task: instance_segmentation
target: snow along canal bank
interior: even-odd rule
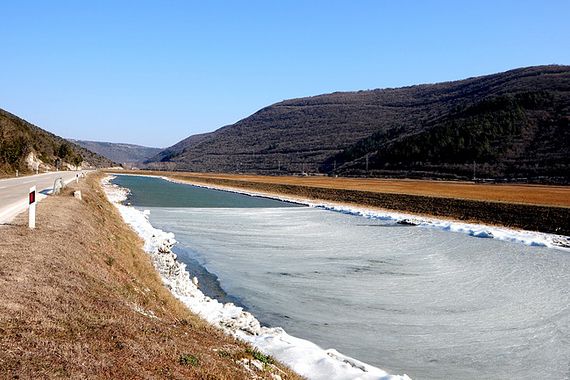
[[[479,238],[489,238],[531,246],[552,248],[566,251],[570,251],[570,237],[561,235],[496,226],[474,223],[461,222],[457,220],[415,215],[394,211],[375,209],[353,205],[295,197],[286,195],[252,191],[239,188],[190,182],[175,179],[164,176],[152,176],[172,182],[210,189],[226,191],[258,197],[263,197],[305,205],[309,207],[317,208],[374,219],[382,220],[428,228],[433,228],[445,231],[460,233]]]
[[[223,304],[203,294],[195,283],[186,269],[186,265],[176,260],[176,255],[170,250],[176,242],[173,234],[154,228],[148,220],[148,213],[120,204],[127,198],[128,190],[111,184],[112,176],[103,179],[103,186],[109,200],[117,207],[126,223],[133,228],[144,241],[144,249],[151,257],[156,269],[171,292],[195,313],[226,332],[242,340],[250,343],[265,353],[271,355],[291,368],[296,372],[310,379],[360,379],[364,380],[379,379],[410,379],[405,375],[397,376],[391,375],[382,370],[341,354],[333,349],[325,350],[311,342],[291,336],[282,329],[263,327],[253,315],[230,303]]]

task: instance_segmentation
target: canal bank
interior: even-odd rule
[[[284,379],[298,379],[296,375],[283,366],[272,370],[251,364],[255,359],[250,347],[222,333],[191,312],[171,295],[156,272],[150,259],[143,249],[141,240],[122,220],[116,209],[106,199],[99,183],[100,177],[91,173],[87,179],[72,185],[59,196],[51,196],[38,204],[36,230],[29,230],[25,212],[9,224],[0,226],[0,378],[103,378],[114,379],[139,378],[250,379],[255,376],[274,380],[273,374],[278,374]],[[82,201],[72,197],[75,190],[82,191]]]
[[[284,327],[287,332],[317,343],[322,347],[334,347],[343,353],[396,373],[405,373],[422,378],[454,378],[509,377],[530,378],[548,373],[555,377],[564,371],[569,352],[563,338],[568,324],[567,255],[557,250],[512,243],[482,235],[476,238],[465,233],[453,233],[443,229],[408,227],[377,215],[331,212],[317,208],[274,208],[158,207],[148,207],[150,222],[156,227],[174,234],[179,245],[190,248],[203,265],[217,275],[224,291],[239,298],[255,316],[272,326]],[[138,177],[137,181],[169,184],[161,179]],[[178,185],[182,189],[196,189],[187,185]],[[530,342],[527,333],[535,337]]]

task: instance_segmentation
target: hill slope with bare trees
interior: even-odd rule
[[[553,65],[522,68],[496,74],[457,81],[400,88],[338,93],[288,100],[269,106],[238,122],[209,133],[192,136],[163,151],[146,163],[152,168],[208,172],[246,172],[268,174],[298,173],[304,171],[324,174],[463,179],[473,178],[473,167],[476,177],[512,180],[569,183],[570,167],[570,66]]]
[[[29,172],[34,170],[53,169],[57,167],[61,169],[79,167],[106,167],[114,165],[112,161],[42,129],[0,108],[0,174],[12,174],[17,170],[22,173]]]

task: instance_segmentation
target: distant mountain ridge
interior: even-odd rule
[[[22,173],[37,170],[52,170],[56,168],[63,169],[72,169],[80,167],[86,168],[93,167],[107,167],[115,165],[112,161],[42,129],[0,108],[0,174],[12,174],[17,170]]]
[[[456,81],[399,88],[352,92],[341,92],[283,101],[267,107],[236,123],[205,134],[191,136],[166,149],[146,162],[149,168],[197,171],[248,172],[275,174],[314,172],[329,174],[468,179],[474,176],[482,178],[530,179],[568,183],[570,174],[570,66],[551,65],[522,68],[501,73]]]
[[[123,164],[128,163],[140,163],[154,156],[162,151],[162,149],[131,144],[121,143],[101,142],[95,141],[83,140],[67,139],[70,141],[89,150],[107,158],[115,162]]]

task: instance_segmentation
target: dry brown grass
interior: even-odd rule
[[[69,190],[62,196],[48,198],[38,204],[38,228],[31,232],[25,224],[27,215],[21,215],[12,225],[0,226],[0,378],[87,378],[120,379],[251,379],[252,374],[236,363],[236,359],[252,357],[247,346],[222,333],[193,314],[170,294],[155,271],[148,257],[142,250],[142,242],[122,221],[116,209],[106,201],[98,184],[99,176],[91,175],[77,186],[83,191],[83,202],[72,198]],[[270,378],[269,371],[255,373],[261,378]],[[287,373],[286,378],[299,378],[281,366]],[[157,317],[143,315],[151,313]]]

